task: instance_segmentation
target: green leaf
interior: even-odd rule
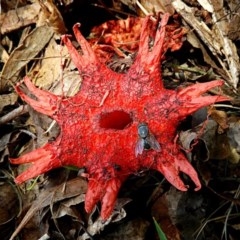
[[[158,234],[159,239],[162,240],[167,240],[166,236],[162,230],[160,226],[157,222],[153,216],[153,218],[154,224]]]

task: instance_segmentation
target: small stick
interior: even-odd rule
[[[5,124],[10,121],[23,114],[27,113],[29,109],[28,105],[22,105],[12,111],[5,115],[0,118],[0,125]]]

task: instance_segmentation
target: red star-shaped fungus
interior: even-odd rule
[[[201,189],[201,185],[196,172],[174,141],[178,124],[188,115],[200,108],[216,102],[228,100],[228,98],[221,96],[200,96],[209,89],[222,85],[224,81],[218,80],[207,83],[195,84],[184,89],[175,91],[165,89],[161,78],[160,63],[165,51],[181,41],[182,35],[177,31],[166,31],[169,14],[163,14],[159,27],[157,21],[152,21],[149,16],[144,19],[139,44],[139,51],[134,63],[126,74],[121,74],[114,72],[98,61],[91,47],[78,30],[79,23],[73,27],[74,34],[81,47],[82,54],[78,53],[67,36],[63,36],[62,40],[67,47],[71,57],[83,79],[80,91],[74,97],[65,98],[37,88],[33,85],[27,76],[23,80],[31,93],[36,96],[36,100],[26,95],[20,88],[21,83],[16,86],[17,93],[37,111],[47,115],[56,120],[61,128],[61,132],[56,141],[48,143],[43,147],[15,159],[10,159],[13,164],[32,163],[31,167],[21,174],[15,180],[18,184],[55,168],[68,165],[74,165],[78,167],[85,167],[89,181],[85,201],[85,208],[88,213],[100,199],[102,203],[101,215],[103,219],[108,218],[112,211],[120,188],[122,184],[130,174],[136,173],[142,169],[155,169],[161,172],[170,183],[180,190],[185,191],[188,190],[178,175],[181,171],[190,177],[196,186],[195,190]],[[135,150],[138,139],[138,127],[140,123],[146,123],[151,133],[160,146],[158,150],[144,150],[136,156]],[[153,47],[149,47],[150,40],[154,40]]]

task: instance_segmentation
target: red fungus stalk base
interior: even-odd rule
[[[160,27],[148,17],[144,19],[140,38],[139,51],[134,63],[126,74],[121,74],[114,72],[98,61],[91,47],[78,30],[79,23],[73,27],[74,34],[82,49],[82,55],[75,49],[67,36],[63,36],[62,40],[66,46],[72,59],[83,79],[80,91],[74,97],[64,98],[36,88],[26,76],[23,81],[30,92],[35,95],[36,100],[26,95],[20,87],[21,83],[16,86],[17,93],[37,111],[47,115],[56,120],[61,128],[61,132],[56,141],[48,143],[44,146],[18,158],[9,160],[14,164],[33,163],[30,167],[15,179],[18,184],[48,171],[62,166],[73,165],[86,168],[87,176],[89,181],[85,201],[85,209],[89,213],[98,201],[102,202],[101,217],[106,220],[112,212],[120,188],[122,184],[130,174],[136,173],[142,169],[154,169],[162,173],[168,181],[178,189],[185,192],[188,188],[178,176],[181,171],[190,177],[196,186],[195,190],[199,190],[201,185],[196,172],[174,141],[176,134],[176,129],[180,121],[190,114],[202,107],[221,101],[230,100],[222,96],[200,96],[211,88],[223,85],[223,81],[218,80],[207,83],[195,84],[184,89],[175,91],[165,89],[161,78],[160,63],[165,51],[169,48],[175,48],[177,44],[181,44],[181,35],[179,31],[167,31],[169,14],[164,14],[160,23]],[[143,122],[147,124],[151,133],[160,145],[161,151],[144,150],[142,154],[135,156],[135,149],[138,138],[138,125]],[[150,38],[155,40],[150,51],[149,45]]]

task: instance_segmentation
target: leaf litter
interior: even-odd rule
[[[17,235],[32,218],[36,212],[43,211],[44,215],[39,220],[45,227],[47,235],[61,233],[64,229],[60,219],[69,216],[80,224],[69,226],[67,239],[72,239],[82,230],[80,239],[92,239],[91,235],[102,235],[102,239],[108,239],[109,228],[113,227],[109,234],[111,239],[119,238],[136,239],[137,235],[134,230],[139,228],[142,233],[139,239],[147,239],[144,235],[151,219],[146,217],[146,211],[157,219],[168,239],[203,239],[210,234],[220,240],[222,235],[235,240],[239,233],[238,191],[239,183],[239,115],[238,92],[239,58],[237,52],[237,42],[239,38],[234,27],[233,21],[237,22],[235,13],[240,9],[234,1],[230,1],[220,9],[216,9],[218,3],[207,1],[206,6],[200,1],[194,5],[187,1],[173,1],[173,5],[167,10],[172,13],[175,9],[185,21],[182,22],[189,30],[186,36],[188,54],[187,57],[169,54],[163,65],[163,74],[168,87],[173,88],[182,84],[188,84],[188,81],[209,81],[213,78],[207,74],[210,68],[214,75],[219,76],[228,82],[223,94],[230,95],[233,99],[233,105],[221,106],[215,105],[217,109],[223,111],[226,116],[216,113],[210,113],[193,128],[190,122],[187,130],[182,130],[179,139],[189,159],[198,171],[205,184],[203,190],[197,193],[190,192],[186,193],[178,192],[164,181],[159,185],[163,179],[156,173],[137,173],[140,183],[137,187],[132,186],[136,180],[136,176],[131,177],[126,184],[130,184],[130,188],[122,188],[126,191],[122,195],[133,201],[126,200],[125,212],[120,206],[121,217],[117,220],[120,231],[113,237],[115,226],[113,222],[101,223],[97,208],[92,216],[87,216],[80,207],[86,189],[79,186],[85,186],[84,180],[77,178],[64,184],[56,186],[51,190],[47,189],[41,190],[47,176],[40,177],[34,191],[42,192],[31,205],[27,214],[21,213],[22,222],[17,226],[16,231],[12,237]],[[72,64],[61,61],[65,55],[64,48],[58,44],[59,34],[67,30],[61,21],[66,21],[64,14],[74,8],[66,1],[54,5],[50,0],[45,4],[50,6],[54,13],[49,24],[57,27],[51,29],[45,26],[41,28],[47,30],[46,36],[41,34],[34,39],[31,34],[38,29],[34,25],[38,21],[35,16],[40,17],[39,11],[31,11],[32,16],[28,15],[25,21],[9,26],[10,14],[18,14],[20,9],[25,13],[20,16],[25,18],[24,14],[30,14],[27,10],[30,6],[40,8],[39,1],[32,1],[32,4],[15,5],[13,9],[6,7],[1,15],[1,34],[5,37],[13,31],[17,31],[30,25],[32,29],[23,42],[27,41],[27,47],[16,47],[19,41],[13,40],[15,46],[13,51],[7,52],[10,47],[1,42],[4,52],[9,54],[9,59],[6,58],[1,66],[1,118],[19,106],[23,106],[21,101],[17,101],[12,85],[27,73],[32,75],[36,85],[54,92],[70,96],[74,95],[78,91],[81,81]],[[7,162],[7,157],[17,155],[21,151],[28,151],[43,142],[50,141],[54,136],[48,130],[51,120],[42,129],[41,124],[49,120],[43,118],[39,123],[29,120],[25,111],[20,111],[14,117],[6,121],[0,126],[1,140],[1,169],[11,171],[8,180],[12,181],[13,168]],[[130,12],[137,16],[143,16],[146,12],[151,13],[152,9],[163,9],[156,3],[152,2],[150,7],[143,1],[136,1],[130,8]],[[139,205],[134,195],[137,191],[149,192],[148,200],[138,208],[142,213],[140,219],[132,213],[128,206],[132,207]],[[128,230],[121,228],[122,218],[128,220],[129,224],[139,221],[142,226],[148,220],[145,228],[134,226]],[[125,6],[131,3],[121,0],[117,10],[124,13]],[[38,137],[34,139],[24,132],[16,134],[20,130],[34,131]],[[191,71],[194,66],[206,72],[202,77]],[[122,58],[135,57],[120,47]],[[108,5],[102,5],[97,0],[96,4],[99,9],[104,8],[108,11]],[[67,195],[67,190],[71,185],[74,189],[72,194]],[[60,197],[52,196],[52,191],[60,191]],[[112,12],[115,19],[123,16],[119,13]],[[116,46],[110,44],[109,48],[115,48],[111,56],[115,56]],[[151,228],[152,239],[157,239],[153,228]],[[35,240],[45,233],[36,232]],[[203,54],[203,61],[198,60],[199,52]],[[22,189],[26,197],[32,195],[25,191],[23,185]],[[54,224],[48,220],[50,215],[55,219]],[[196,18],[196,4],[200,10]],[[53,34],[53,29],[58,29],[57,25],[62,27]],[[185,131],[185,140],[180,138]],[[153,198],[154,190],[159,190]],[[118,61],[110,59],[111,64]],[[92,226],[96,226],[94,231],[90,230]],[[167,222],[162,222],[166,215]],[[33,112],[31,116],[39,114]],[[131,235],[124,234],[129,231]],[[12,221],[12,216],[7,217]],[[185,65],[181,67],[183,60]],[[190,224],[194,222],[194,227]],[[32,144],[27,143],[31,140]]]

